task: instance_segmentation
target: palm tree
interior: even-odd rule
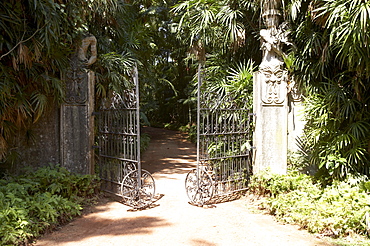
[[[203,0],[187,0],[175,5],[172,11],[174,15],[175,25],[179,41],[183,43],[184,47],[188,47],[188,60],[196,63],[202,63],[206,76],[203,82],[207,83],[207,87],[221,96],[231,93],[229,89],[244,80],[227,80],[231,70],[234,77],[242,76],[245,71],[251,72],[250,65],[246,66],[246,61],[250,60],[249,65],[252,61],[259,62],[261,58],[258,33],[259,27],[259,6],[257,2],[251,1],[225,1]],[[245,94],[242,93],[238,96],[247,97],[251,97],[251,91],[247,82],[244,89]],[[197,79],[195,75],[193,84],[197,84]]]

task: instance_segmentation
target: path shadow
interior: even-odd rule
[[[193,239],[191,243],[191,245],[200,246],[216,246],[217,244],[209,242],[205,240],[201,239]]]
[[[56,242],[60,243],[63,242],[78,242],[90,238],[102,236],[113,236],[111,237],[137,234],[150,234],[156,229],[154,228],[171,226],[172,224],[167,222],[159,217],[145,216],[139,216],[132,218],[106,218],[109,216],[99,213],[95,213],[70,223],[64,227],[62,231],[55,231],[47,237],[40,241],[37,245],[55,245]],[[74,229],[78,227],[78,230]]]
[[[207,205],[211,205],[228,202],[234,201],[239,199],[243,196],[245,195],[246,191],[235,191],[237,192],[233,192],[226,194],[220,195],[216,195],[211,198],[206,204]]]
[[[142,155],[142,166],[151,173],[156,175],[156,178],[165,179],[175,179],[179,177],[174,174],[187,174],[192,169],[196,168],[196,144],[192,143],[186,139],[186,135],[178,131],[174,131],[165,129],[149,127],[144,127],[142,132],[148,134],[151,138],[150,144],[148,150]],[[211,205],[233,201],[240,199],[245,192],[236,191],[224,194],[214,194],[212,198],[204,205],[208,207],[216,207]]]
[[[149,206],[147,206],[139,208],[134,208],[130,206],[130,204],[125,201],[122,197],[117,194],[113,193],[105,193],[104,196],[112,201],[114,201],[122,204],[128,207],[127,211],[130,212],[134,212],[146,210],[154,208],[160,206],[157,202],[164,197],[164,194],[158,194],[158,193],[154,195],[151,201],[153,202],[147,205]],[[96,211],[95,211],[93,212],[98,212]],[[101,209],[100,211],[102,211]]]

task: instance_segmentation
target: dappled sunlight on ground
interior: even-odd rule
[[[66,225],[55,232],[49,234],[38,240],[36,246],[56,245],[65,246],[144,246],[148,245],[153,246],[253,246],[330,246],[304,230],[298,230],[298,226],[284,225],[276,222],[272,216],[252,212],[247,208],[248,201],[246,197],[237,196],[218,201],[216,205],[200,207],[190,205],[185,190],[185,178],[188,171],[196,167],[196,153],[195,144],[186,141],[183,135],[178,132],[168,130],[152,128],[145,128],[146,132],[151,135],[151,141],[148,149],[142,157],[143,168],[149,170],[155,179],[156,191],[156,200],[150,208],[136,211],[120,202],[122,198],[107,196],[103,197],[98,205],[92,207],[85,211],[83,216]]]
[[[172,223],[168,223],[165,219],[153,216],[142,216],[127,212],[127,207],[119,203],[110,201],[108,198],[103,198],[102,205],[96,207],[88,213],[66,225],[60,230],[47,235],[44,239],[39,241],[38,245],[57,245],[61,244],[66,245],[98,245],[96,240],[106,243],[100,245],[110,245],[109,242],[113,243],[116,237],[121,238],[119,237],[130,235],[152,235],[157,227],[170,227]]]

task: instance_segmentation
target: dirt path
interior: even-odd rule
[[[39,239],[35,245],[39,246],[48,245],[78,246],[113,245],[124,245],[135,246],[148,245],[173,246],[180,245],[211,246],[215,245],[228,246],[250,245],[255,246],[319,246],[330,245],[305,232],[292,225],[283,225],[275,221],[272,216],[252,213],[248,209],[247,201],[244,199],[218,204],[213,208],[202,208],[189,205],[184,186],[185,175],[190,169],[195,167],[196,153],[195,146],[185,140],[184,136],[174,131],[150,128],[145,128],[144,132],[148,132],[151,136],[150,146],[143,156],[143,167],[152,173],[156,181],[156,192],[162,197],[155,203],[155,207],[142,211],[130,212],[128,207],[111,199],[105,198],[88,213],[56,231]]]

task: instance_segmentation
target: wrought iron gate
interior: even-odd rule
[[[102,190],[121,196],[126,204],[137,209],[147,207],[152,203],[155,192],[155,183],[153,178],[149,172],[141,168],[140,149],[140,123],[139,100],[139,86],[137,69],[134,67],[132,79],[132,88],[126,90],[121,94],[114,92],[111,98],[103,100],[98,113],[99,149],[98,172],[102,181]]]
[[[198,95],[197,118],[197,168],[190,171],[187,175],[185,182],[185,186],[188,197],[192,204],[201,206],[207,204],[214,203],[221,199],[229,197],[247,189],[248,180],[251,173],[252,148],[251,144],[252,134],[250,126],[251,126],[253,115],[245,105],[247,103],[236,104],[233,99],[226,95],[221,96],[216,93],[209,91],[206,85],[202,85],[201,69],[199,66],[198,75]]]

